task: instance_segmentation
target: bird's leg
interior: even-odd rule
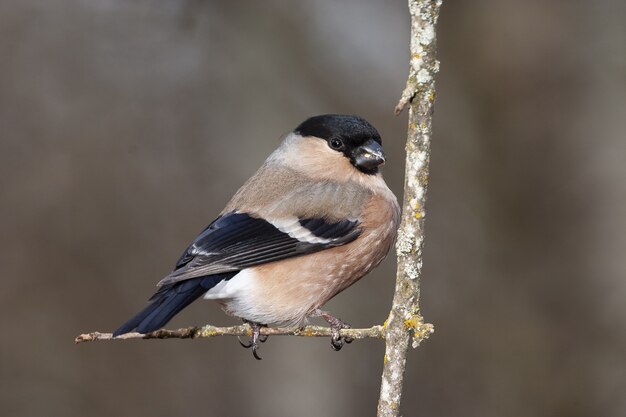
[[[241,320],[246,324],[248,324],[253,328],[253,332],[255,326],[258,326],[260,332],[260,327],[265,327],[267,326],[256,323],[250,322],[244,319]],[[269,336],[267,335],[260,335],[259,333],[258,340],[261,343],[265,343],[267,340]],[[245,343],[241,341],[241,339],[238,335],[238,339],[241,345],[245,348],[249,348],[252,346],[252,342]]]
[[[259,346],[259,343],[263,343],[267,340],[268,336],[266,335],[261,335],[260,331],[263,325],[255,322],[251,322],[244,320],[244,324],[245,323],[249,324],[252,330],[252,338],[250,342],[246,343],[243,342],[238,338],[241,345],[245,348],[252,348],[253,356],[258,360],[263,359],[258,355],[257,351]]]
[[[340,350],[343,346],[344,342],[350,344],[354,339],[350,337],[340,337],[340,330],[346,328],[352,328],[349,324],[345,323],[340,319],[333,316],[329,313],[319,309],[317,309],[312,312],[311,316],[317,317],[321,317],[326,320],[329,324],[331,328],[332,335],[331,340],[331,345],[332,349],[336,351]]]

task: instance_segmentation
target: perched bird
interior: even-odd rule
[[[289,134],[255,174],[241,187],[217,218],[195,239],[178,260],[174,270],[158,283],[158,290],[150,299],[150,304],[114,332],[114,336],[133,331],[147,333],[161,328],[175,315],[199,297],[217,301],[224,311],[249,323],[253,329],[251,344],[256,359],[262,325],[300,326],[309,317],[322,317],[330,324],[332,331],[332,347],[338,351],[346,340],[340,337],[339,329],[350,327],[320,308],[334,296],[354,283],[381,263],[394,243],[400,215],[397,199],[384,182],[379,168],[385,161],[380,135],[372,125],[358,116],[330,114],[310,117]]]

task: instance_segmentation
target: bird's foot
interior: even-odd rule
[[[354,339],[350,337],[343,337],[339,334],[341,329],[348,329],[352,327],[350,325],[337,318],[333,316],[327,312],[319,309],[315,309],[312,314],[314,316],[321,317],[328,322],[331,328],[332,335],[331,338],[331,348],[336,351],[338,351],[343,347],[344,343],[350,344]]]
[[[263,359],[258,355],[257,351],[260,343],[264,343],[268,339],[268,335],[261,335],[260,332],[262,327],[265,327],[259,323],[253,322],[249,322],[244,320],[244,324],[245,323],[249,324],[252,330],[252,336],[250,342],[244,343],[239,337],[239,343],[245,348],[252,348],[253,356],[258,360]]]

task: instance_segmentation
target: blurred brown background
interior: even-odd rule
[[[74,336],[83,331],[110,331],[137,311],[186,246],[278,144],[279,137],[310,115],[331,112],[360,114],[380,129],[389,158],[385,176],[392,189],[401,197],[406,116],[391,116],[407,75],[408,14],[405,1],[288,1],[241,2],[117,0],[0,1],[0,263],[3,267],[0,295],[0,413],[4,416],[374,416],[384,351],[381,341],[360,341],[335,354],[326,340],[273,337],[262,347],[260,363],[232,337],[203,341],[143,341],[73,345]],[[403,416],[626,416],[626,4],[622,1],[444,0],[439,29],[439,72],[422,299],[423,315],[437,327],[433,338],[410,354],[403,404]],[[383,322],[393,293],[394,263],[392,256],[384,266],[330,303],[329,309],[357,327]],[[197,302],[174,319],[170,326],[235,323],[210,302]]]

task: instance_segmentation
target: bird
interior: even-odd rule
[[[394,244],[400,217],[400,209],[397,199],[382,177],[381,167],[385,162],[381,136],[369,122],[356,115],[325,114],[308,118],[285,136],[278,148],[272,152],[256,173],[237,191],[220,214],[197,236],[181,255],[172,272],[158,282],[156,291],[145,308],[113,332],[114,337],[133,331],[147,333],[160,329],[184,308],[197,299],[214,300],[227,314],[243,320],[251,326],[251,341],[243,346],[252,347],[254,358],[261,359],[256,350],[267,337],[261,336],[261,328],[268,325],[303,326],[309,318],[321,317],[329,323],[331,330],[331,348],[338,350],[352,339],[340,336],[340,330],[351,326],[320,308],[329,300],[353,284],[381,263]]]

